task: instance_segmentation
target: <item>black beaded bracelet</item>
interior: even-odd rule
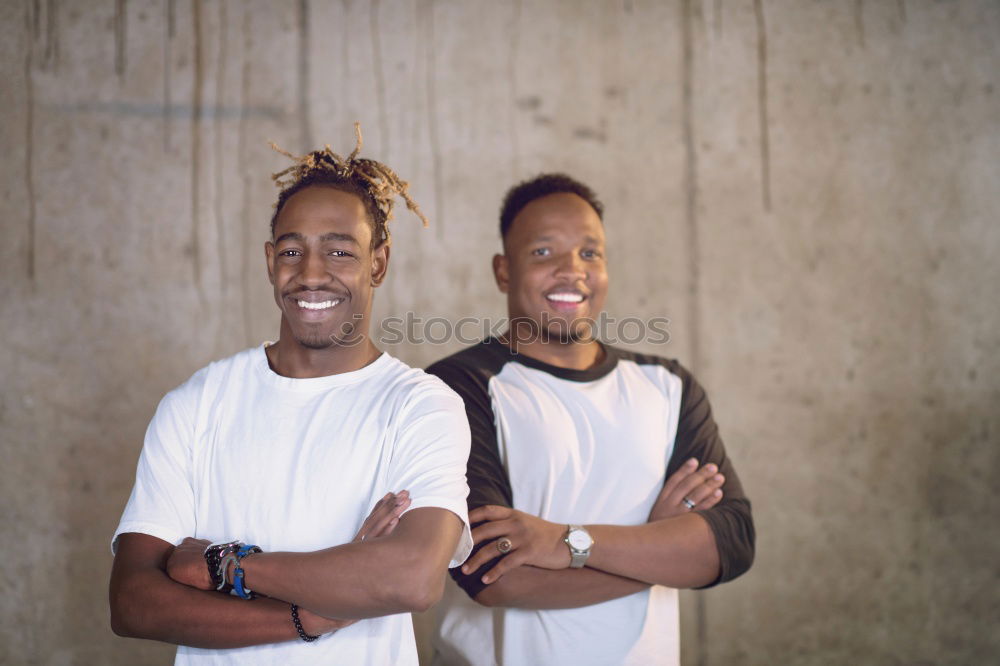
[[[320,636],[313,636],[306,633],[303,628],[298,613],[298,606],[295,604],[291,604],[291,615],[293,623],[300,638],[305,642],[312,642],[318,639]]]

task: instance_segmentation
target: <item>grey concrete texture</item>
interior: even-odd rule
[[[612,316],[670,317],[670,344],[636,346],[685,361],[706,385],[730,452],[754,503],[759,553],[752,572],[731,584],[682,596],[684,664],[985,664],[1000,654],[1000,538],[996,526],[1000,421],[1000,224],[1000,5],[996,2],[731,0],[507,2],[263,0],[0,1],[2,120],[0,360],[0,522],[5,536],[0,581],[0,664],[167,663],[171,647],[114,637],[108,626],[109,541],[130,490],[145,428],[161,396],[207,362],[276,336],[278,320],[265,274],[262,251],[275,194],[268,175],[288,164],[266,141],[300,152],[329,142],[340,153],[352,149],[352,121],[363,123],[366,154],[398,170],[433,223],[426,231],[404,208],[397,211],[390,276],[377,295],[376,317],[501,317],[505,307],[489,273],[500,197],[510,184],[544,170],[566,170],[594,186],[607,204]],[[387,350],[420,367],[463,345],[386,344]]]

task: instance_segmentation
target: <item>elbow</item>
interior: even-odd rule
[[[128,606],[127,601],[121,598],[123,594],[112,592],[110,600],[110,625],[112,630],[117,636],[129,638],[138,637],[138,630],[134,623],[135,616],[127,610]]]
[[[501,607],[506,605],[498,592],[499,590],[495,583],[486,587],[476,595],[473,599],[476,603],[489,608],[497,607]]]
[[[756,533],[752,517],[749,512],[749,503],[746,512],[738,515],[738,519],[733,520],[727,542],[727,548],[719,548],[720,564],[720,573],[717,583],[728,582],[745,574],[751,567],[755,559],[756,541]]]
[[[117,580],[113,579],[110,587],[109,596],[110,626],[113,632],[120,637],[133,638],[151,638],[151,630],[155,625],[156,620],[151,617],[151,611],[157,606],[143,595],[142,581],[128,580]]]
[[[112,611],[110,621],[110,625],[113,633],[120,637],[130,638],[137,636],[122,616]]]
[[[407,583],[401,586],[398,604],[404,612],[424,612],[428,610],[442,599],[444,588],[444,579],[442,574],[433,576],[423,576],[415,577]]]

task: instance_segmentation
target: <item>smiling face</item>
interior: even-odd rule
[[[605,240],[602,222],[593,207],[577,194],[561,192],[536,199],[524,207],[514,219],[504,239],[504,254],[494,258],[495,277],[500,290],[507,295],[509,316],[514,321],[524,318],[531,321],[552,340],[567,343],[589,334],[589,322],[595,320],[603,308],[608,282],[605,255]]]
[[[388,248],[386,243],[371,249],[371,228],[364,205],[356,195],[326,186],[310,186],[292,195],[285,203],[275,221],[273,237],[265,246],[269,278],[274,288],[275,301],[282,313],[281,338],[288,336],[303,347],[315,350],[327,349],[335,345],[352,346],[367,337],[373,290],[384,278],[388,261]]]

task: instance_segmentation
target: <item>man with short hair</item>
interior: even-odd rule
[[[410,612],[428,609],[441,595],[447,566],[463,562],[472,544],[467,525],[465,468],[470,436],[461,400],[439,380],[378,351],[367,336],[373,293],[387,275],[392,198],[399,194],[419,214],[397,174],[378,162],[357,158],[361,137],[358,129],[358,147],[346,160],[326,149],[308,154],[285,173],[265,250],[268,274],[281,315],[280,339],[209,365],[163,399],[148,429],[131,496],[113,540],[115,558],[110,587],[111,621],[116,634],[178,644],[176,663],[288,664],[292,663],[417,664]]]
[[[463,397],[473,435],[468,471],[470,517],[476,549],[455,577],[436,613],[435,663],[519,666],[525,664],[677,664],[679,660],[678,588],[706,587],[733,579],[749,569],[754,553],[754,530],[749,505],[717,430],[705,392],[690,373],[676,361],[628,352],[599,342],[591,334],[607,293],[608,278],[602,206],[588,186],[562,174],[547,174],[518,185],[507,194],[501,213],[502,252],[493,259],[496,284],[507,297],[510,325],[508,331],[428,367]]]

